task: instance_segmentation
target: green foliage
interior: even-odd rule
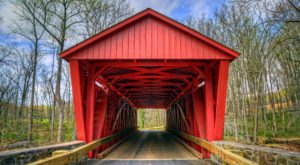
[[[165,126],[166,122],[166,111],[163,109],[139,109],[138,112],[138,127],[141,129],[152,129]]]
[[[27,128],[23,126],[25,126],[29,125],[27,121],[21,121],[13,122],[14,120],[9,119],[7,123],[4,126],[2,132],[3,133],[2,137],[2,141],[1,145],[5,145],[15,143],[19,141],[26,141],[27,139]],[[50,133],[49,128],[50,124],[50,120],[48,119],[34,119],[33,124],[33,138],[32,145],[43,145],[51,143],[53,143],[49,141]],[[70,122],[65,121],[64,124],[64,130],[63,128],[64,136],[64,141],[72,141],[74,137],[74,132],[75,126],[74,121]],[[55,124],[54,137],[58,136],[57,135],[57,131],[58,123],[56,120]]]
[[[287,111],[289,112],[285,112],[286,121],[288,121],[284,124],[280,124],[280,123],[284,123],[282,119],[282,115],[279,111],[275,113],[276,116],[277,130],[276,138],[291,138],[300,137],[300,118],[294,118],[297,119],[293,122],[291,122],[290,126],[288,126],[288,122],[293,119],[294,113],[297,113],[297,111]],[[266,125],[262,124],[259,125],[258,131],[258,135],[259,139],[262,139],[273,138],[273,132],[271,128],[272,126],[272,113],[267,113],[267,118]],[[242,122],[243,123],[242,119],[241,118],[236,122],[239,123],[239,141],[245,143],[246,143],[245,138],[246,134],[243,128]],[[224,140],[234,141],[234,135],[232,130],[225,129],[224,136]],[[252,120],[248,118],[249,130],[249,134],[252,135],[253,133],[253,125],[254,127],[253,120]],[[226,123],[233,123],[232,119],[228,119],[227,118]]]
[[[138,120],[138,124],[139,128],[144,128],[145,114],[145,110],[144,109],[140,109],[138,112],[138,118],[139,116]]]

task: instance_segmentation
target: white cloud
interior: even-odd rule
[[[176,9],[180,4],[180,0],[132,0],[130,1],[132,6],[135,10],[135,12],[138,12],[147,8],[151,8],[157,11],[166,15],[170,15],[174,9]]]
[[[211,3],[213,2],[201,0],[191,0],[193,1],[189,1],[189,5],[188,5],[190,10],[190,14],[194,16],[201,17],[203,15],[207,16],[209,15],[211,10],[211,6],[210,6],[209,2]]]
[[[12,24],[14,20],[16,20],[17,17],[15,13],[15,9],[14,5],[9,2],[10,1],[4,1],[1,7],[0,8],[0,17],[3,18],[2,23],[0,23],[0,31],[5,32],[3,33],[8,33],[10,31],[9,26],[10,25]]]
[[[204,16],[211,17],[213,16],[214,12],[215,9],[220,7],[221,5],[227,1],[227,0],[193,0],[189,0],[185,2],[187,7],[190,12],[189,14],[198,17],[200,17],[204,15]]]
[[[151,8],[155,10],[168,16],[171,16],[172,12],[177,11],[176,15],[180,17],[191,15],[198,17],[200,17],[204,15],[209,17],[213,16],[214,9],[224,3],[224,1],[226,2],[226,0],[176,0],[130,0],[132,7],[136,8],[135,9],[135,12],[138,12],[142,10],[147,8]]]

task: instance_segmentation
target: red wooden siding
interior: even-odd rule
[[[69,59],[99,59],[97,60],[106,59],[186,59],[184,60],[193,59],[232,59],[232,57],[224,52],[187,33],[156,18],[150,15],[143,18],[137,22],[130,24],[126,27],[120,29],[111,35],[103,38],[75,52]]]

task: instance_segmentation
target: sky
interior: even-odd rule
[[[147,8],[151,8],[173,19],[177,20],[181,20],[188,16],[202,17],[204,15],[208,17],[212,18],[215,10],[225,3],[226,0],[128,0],[131,4],[134,9],[134,13],[139,12]],[[4,4],[0,5],[0,17],[4,19],[0,23],[0,45],[4,45],[8,43],[14,43],[20,46],[24,47],[28,47],[28,41],[23,38],[19,37],[15,35],[9,34],[10,30],[10,26],[13,24],[16,19],[16,15],[14,13],[16,9],[12,4],[10,4],[8,0],[3,0]],[[50,66],[49,67],[53,64],[53,54],[45,55],[40,60],[40,65],[44,67]]]
[[[133,8],[135,13],[139,12],[147,8],[151,8],[173,19],[177,20],[181,20],[186,17],[191,15],[197,17],[201,17],[204,15],[207,17],[213,17],[214,11],[222,5],[227,0],[128,0]],[[13,23],[16,18],[14,11],[16,10],[12,4],[10,4],[8,0],[5,0],[4,3],[0,7],[0,15],[3,19],[0,25],[0,44],[10,43],[11,42],[15,42],[21,45],[26,45],[26,41],[20,37],[16,37],[12,35],[8,35],[9,31],[9,28]],[[50,56],[47,63],[51,63],[50,58],[51,60]]]
[[[172,18],[177,20],[181,20],[187,16],[192,15],[198,17],[202,17],[200,16],[204,15],[208,17],[213,17],[213,13],[215,9],[221,6],[227,0],[128,0],[136,13],[147,8],[151,8]],[[16,17],[14,13],[15,8],[7,1],[4,1],[4,3],[0,8],[0,15],[3,19],[3,21],[0,25],[0,32],[6,32],[9,30],[9,26],[13,21]]]
[[[213,17],[213,13],[215,9],[221,6],[227,0],[128,0],[130,1],[132,6],[135,10],[135,12],[141,11],[142,10],[146,8],[151,8],[172,18],[180,20],[186,17],[187,16],[192,15],[198,17],[202,17],[200,16],[204,15],[208,17]]]

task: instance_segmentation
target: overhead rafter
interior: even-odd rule
[[[115,62],[110,63],[100,62],[102,64],[95,62],[91,65],[97,66],[96,76],[102,80],[108,87],[137,108],[147,106],[151,107],[155,105],[162,107],[167,107],[182,96],[192,87],[195,80],[204,79],[205,77],[202,69],[210,63],[204,62],[150,62],[137,62],[131,63],[121,62],[123,63]]]
[[[136,109],[137,107],[133,102],[121,93],[111,84],[107,82],[107,80],[100,76],[98,77],[97,77],[96,81],[97,81],[103,85],[107,86],[108,87],[122,98],[128,102],[130,102],[128,103]]]

